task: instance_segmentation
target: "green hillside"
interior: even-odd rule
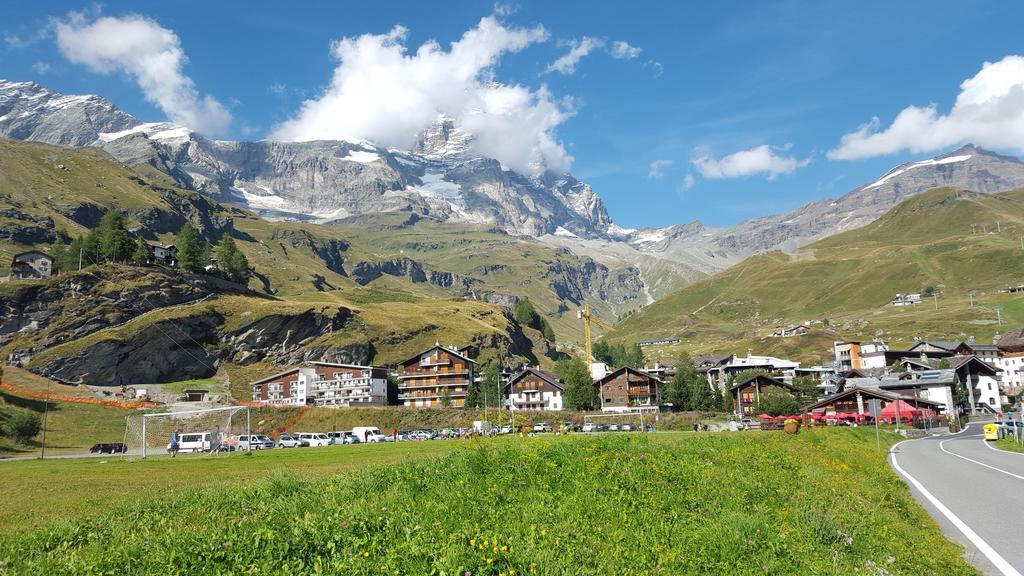
[[[409,293],[429,298],[471,297],[507,304],[511,298],[529,298],[554,327],[561,340],[577,342],[583,331],[573,312],[585,299],[606,322],[639,305],[642,294],[631,288],[627,271],[606,268],[585,257],[523,237],[513,237],[491,227],[443,223],[409,212],[378,215],[330,225],[266,220],[248,211],[173,187],[166,176],[148,166],[125,167],[95,149],[73,149],[33,143],[0,141],[0,269],[5,268],[12,254],[30,248],[47,248],[56,236],[75,237],[95,226],[103,212],[112,208],[125,213],[131,226],[152,240],[173,242],[175,232],[188,220],[214,243],[225,233],[232,235],[256,271],[249,287],[289,299],[310,293],[358,290],[362,284],[383,292]]]
[[[682,347],[699,352],[745,353],[748,347],[757,351],[787,349],[791,355],[814,359],[833,337],[866,338],[881,336],[898,344],[911,341],[914,335],[951,338],[972,335],[984,343],[999,330],[995,308],[1001,306],[1004,322],[1024,323],[1024,308],[1018,295],[999,293],[999,289],[1024,282],[1024,250],[1020,247],[1024,228],[1024,190],[992,195],[938,188],[907,200],[870,225],[815,242],[793,254],[773,253],[754,256],[723,272],[671,294],[620,323],[608,339],[626,342],[651,338],[679,337],[683,342],[664,353]],[[777,326],[811,321],[814,332],[805,337],[765,339]],[[938,297],[912,307],[886,306],[896,293],[924,292],[932,288]],[[973,309],[968,302],[968,291],[975,291]]]

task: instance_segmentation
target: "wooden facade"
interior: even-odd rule
[[[299,386],[300,368],[294,368],[269,377],[251,384],[253,392],[252,401],[273,404],[305,404],[304,397],[297,403],[294,393]]]
[[[628,367],[624,367],[610,373],[596,382],[599,392],[602,411],[607,412],[625,411],[630,409],[651,407],[656,409],[660,405],[662,381],[653,375]]]
[[[445,398],[451,399],[450,406],[457,407],[463,406],[470,385],[473,381],[475,372],[475,362],[468,357],[469,348],[455,349],[437,344],[431,348],[401,363],[399,367],[399,400],[405,406],[422,408],[442,406]]]
[[[758,374],[742,382],[736,383],[730,390],[733,400],[735,414],[750,415],[755,414],[761,396],[765,391],[774,387],[783,389],[791,393],[795,391],[794,387],[778,379],[762,374]]]
[[[529,368],[512,377],[504,387],[504,396],[516,410],[535,410],[558,411],[564,408],[563,393],[564,389],[563,383],[555,375],[539,369]]]
[[[387,370],[382,367],[315,362],[307,366],[294,368],[252,383],[252,401],[262,403],[284,405],[312,405],[330,407],[385,405],[387,400]]]

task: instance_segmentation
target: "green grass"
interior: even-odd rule
[[[995,442],[995,446],[1000,449],[1012,452],[1024,453],[1024,447],[1015,439],[1007,437],[1000,439]]]
[[[42,418],[46,412],[46,454],[51,455],[84,452],[95,443],[124,441],[125,417],[136,412],[126,409],[106,406],[55,401],[49,401],[48,411],[44,400],[25,398],[0,390],[0,421],[17,411],[33,411]],[[11,438],[0,437],[0,456],[32,456],[40,454],[42,436],[38,435],[28,444],[15,444]]]
[[[823,429],[792,436],[777,433],[525,438],[514,437],[476,443],[424,443],[413,447],[453,452],[437,460],[416,459],[378,467],[389,455],[407,459],[402,444],[259,454],[253,457],[159,459],[137,462],[24,463],[11,470],[16,486],[51,474],[84,482],[101,476],[108,485],[122,484],[128,499],[99,512],[81,504],[88,491],[67,492],[58,482],[38,482],[68,495],[62,521],[37,528],[24,526],[0,542],[0,557],[15,573],[276,573],[505,575],[518,574],[976,574],[964,561],[961,548],[949,542],[887,465],[870,431]],[[312,478],[277,471],[301,460],[305,465],[334,466],[343,472]],[[139,499],[149,483],[171,478],[185,488]],[[377,456],[366,468],[352,471],[361,455]],[[216,485],[217,479],[242,473],[249,479]],[[56,499],[37,498],[35,508]],[[335,457],[352,462],[348,470]]]

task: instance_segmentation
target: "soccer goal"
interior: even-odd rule
[[[621,411],[598,414],[589,414],[584,416],[584,424],[598,425],[610,430],[613,425],[617,427],[628,424],[635,430],[646,431],[647,426],[653,425],[659,420],[660,410],[656,407],[636,407],[622,409]]]
[[[125,434],[126,455],[145,457],[149,455],[168,453],[172,434],[177,438],[179,452],[208,452],[218,447],[225,451],[238,449],[251,450],[251,442],[238,442],[238,435],[250,436],[250,408],[246,406],[233,406],[222,408],[134,415],[127,418]]]

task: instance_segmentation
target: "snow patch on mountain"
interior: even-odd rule
[[[911,169],[927,166],[933,166],[961,162],[968,160],[973,156],[969,154],[967,155],[951,156],[943,158],[930,159],[898,167],[893,169],[880,179],[862,188],[865,190],[875,188],[882,185],[893,178],[902,174]]]
[[[116,132],[100,132],[97,139],[102,142],[111,142],[133,134],[141,134],[152,140],[161,140],[188,139],[193,132],[186,127],[170,123],[145,123],[128,129]]]
[[[342,160],[348,160],[361,163],[371,163],[380,160],[380,155],[374,152],[370,152],[361,150],[353,150]]]

